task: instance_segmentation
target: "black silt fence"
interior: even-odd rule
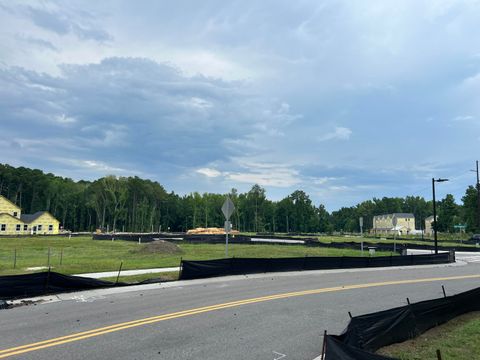
[[[412,339],[432,328],[463,314],[474,311],[480,311],[480,287],[459,294],[442,298],[424,301],[374,313],[353,317],[345,331],[340,335],[326,335],[326,351],[325,360],[370,360],[393,359],[371,353],[382,347]]]
[[[112,282],[95,279],[76,276],[65,275],[54,272],[48,272],[20,275],[0,276],[0,299],[6,300],[18,298],[40,296],[45,294],[49,294],[93,289],[111,287],[117,285],[126,285],[122,283],[116,284]]]
[[[160,233],[119,233],[115,234],[93,234],[93,240],[113,240],[111,239],[117,240],[130,241],[139,242],[139,238],[142,243],[151,242],[159,239],[166,240],[172,239],[183,238],[184,234]]]
[[[356,268],[398,266],[448,263],[454,261],[454,257],[453,253],[443,253],[438,254],[399,256],[369,257],[314,257],[292,258],[236,258],[196,261],[181,260],[181,272],[180,279],[185,280],[220,276],[246,274],[273,272],[331,269]]]

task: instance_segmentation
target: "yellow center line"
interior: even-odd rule
[[[402,280],[349,285],[307,290],[278,294],[223,303],[166,314],[120,323],[85,331],[46,340],[6,349],[0,351],[0,359],[46,348],[90,338],[118,331],[141,326],[167,320],[190,316],[239,306],[287,298],[309,295],[332,292],[383,286],[409,284],[453,280],[480,278],[480,275],[470,275],[415,279]]]

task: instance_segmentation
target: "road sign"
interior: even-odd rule
[[[230,198],[228,196],[227,198],[222,206],[221,210],[224,215],[226,220],[228,221],[233,213],[235,208],[234,204]]]
[[[363,227],[363,217],[360,217],[359,219],[359,223],[360,227]]]

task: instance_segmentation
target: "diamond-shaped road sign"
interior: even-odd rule
[[[227,222],[233,213],[235,208],[234,204],[230,198],[228,196],[227,198],[222,206],[221,210],[224,215]]]

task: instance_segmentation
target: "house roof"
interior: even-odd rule
[[[0,216],[5,215],[10,217],[20,222],[21,222],[21,219],[18,218],[13,216],[14,215],[12,215],[8,213],[2,212],[1,214],[0,212]]]
[[[393,213],[389,214],[383,214],[375,216],[374,217],[374,218],[389,217],[406,218],[414,218],[414,214],[410,213]]]
[[[40,211],[33,214],[22,214],[20,218],[22,222],[29,223],[35,220],[44,214],[50,214],[46,211]]]
[[[414,214],[410,213],[394,213],[393,215],[398,218],[413,218],[414,216]]]
[[[0,195],[0,199],[1,198],[8,202],[12,205],[19,209],[21,209],[20,207],[11,201],[7,198],[2,195]]]

